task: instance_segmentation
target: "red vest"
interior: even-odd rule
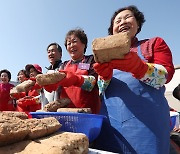
[[[95,86],[91,92],[86,91],[82,89],[80,88],[82,87],[69,86],[71,87],[63,87],[62,90],[60,97],[61,98],[68,98],[73,102],[67,107],[78,108],[91,108],[93,114],[94,113],[99,113],[100,109],[100,99],[97,85],[95,85]],[[78,68],[78,64],[71,64],[71,61],[69,61],[65,67],[64,70],[72,72],[78,75],[88,75],[88,71],[86,70],[82,70]]]

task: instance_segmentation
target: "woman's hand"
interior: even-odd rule
[[[113,60],[110,62],[113,68],[118,69],[122,71],[128,72],[132,73],[134,77],[138,78],[136,79],[140,79],[144,76],[148,69],[148,65],[142,60],[140,58],[137,54],[138,53],[133,52],[129,52],[128,55],[127,53],[123,59]]]
[[[100,77],[101,79],[106,80],[110,80],[112,78],[113,70],[113,69],[110,63],[101,63],[103,64],[99,63],[95,63],[93,66],[93,67],[96,72]]]

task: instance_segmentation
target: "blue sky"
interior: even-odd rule
[[[87,34],[89,43],[88,44],[87,54],[92,54],[91,45],[94,38],[107,36],[107,30],[109,26],[111,17],[115,10],[121,7],[129,5],[135,5],[144,13],[146,21],[138,37],[140,39],[149,38],[157,36],[162,37],[170,47],[173,55],[173,61],[175,65],[180,65],[180,38],[179,40],[180,32],[180,17],[179,12],[180,0],[175,0],[171,1],[167,0],[152,0],[148,1],[136,0],[5,0],[1,0],[0,3],[0,69],[7,69],[11,72],[13,81],[16,81],[18,70],[23,69],[26,64],[32,64],[37,63],[42,67],[44,74],[46,71],[45,66],[49,66],[46,49],[47,45],[52,42],[57,42],[63,47],[63,54],[62,61],[70,59],[70,58],[64,46],[64,39],[67,32],[71,29],[79,27],[83,29]]]

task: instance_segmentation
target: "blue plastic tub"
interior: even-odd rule
[[[98,136],[101,130],[102,123],[104,118],[106,118],[105,116],[94,114],[79,113],[61,112],[30,112],[33,118],[39,118],[37,119],[48,117],[54,117],[62,124],[62,128],[61,126],[60,131],[72,132],[79,133],[83,133],[88,137],[89,141],[90,142],[94,141]]]

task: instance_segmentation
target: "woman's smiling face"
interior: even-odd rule
[[[80,60],[84,57],[84,53],[85,43],[84,45],[81,41],[76,35],[73,34],[71,35],[67,38],[67,50],[69,53],[72,59],[73,60],[78,61],[76,60]]]
[[[9,82],[9,78],[7,73],[5,72],[3,72],[0,77],[0,78],[3,84],[4,83],[8,83]]]
[[[122,12],[118,13],[114,20],[113,27],[113,34],[121,33],[125,32],[129,32],[132,39],[136,34],[138,29],[138,25],[136,19],[133,14],[130,10],[123,10],[125,11],[120,11]]]

